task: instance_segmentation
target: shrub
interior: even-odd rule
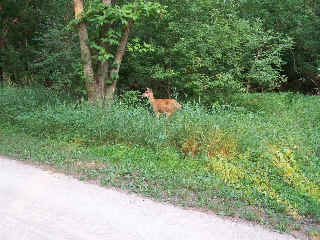
[[[63,96],[49,90],[21,88],[0,88],[1,128],[13,128],[41,139],[45,138],[83,148],[90,149],[95,154],[113,159],[111,163],[124,171],[140,171],[136,181],[150,191],[152,184],[163,184],[162,188],[170,183],[177,193],[182,191],[181,188],[194,194],[213,194],[242,201],[252,205],[259,205],[299,220],[307,216],[316,219],[320,218],[319,174],[320,170],[320,137],[319,133],[320,119],[319,101],[318,97],[296,95],[291,93],[281,94],[252,94],[235,96],[232,105],[216,105],[209,110],[197,104],[186,103],[171,119],[158,118],[142,104],[137,104],[136,93],[128,93],[128,97],[122,97],[111,106],[93,105],[85,102],[75,104],[71,98]]]

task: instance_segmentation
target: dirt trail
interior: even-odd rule
[[[122,193],[112,189],[108,189],[82,182],[67,176],[46,171],[12,160],[0,156],[0,240],[115,240],[199,240],[203,239],[210,240],[236,240],[291,240],[295,238],[287,235],[269,231],[261,227],[243,223],[226,220],[214,215],[191,210],[187,210],[169,205],[159,203],[133,195]]]

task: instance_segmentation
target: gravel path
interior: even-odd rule
[[[287,235],[269,231],[261,227],[239,222],[235,222],[213,215],[155,202],[132,194],[127,194],[111,189],[104,188],[91,184],[85,183],[61,174],[53,173],[6,158],[0,156],[0,240],[7,240],[203,240],[237,240],[291,240],[295,238]]]

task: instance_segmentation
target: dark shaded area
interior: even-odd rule
[[[308,94],[319,94],[320,90],[319,60],[320,52],[320,13],[319,2],[311,0],[307,1],[299,0],[269,1],[248,0],[241,3],[230,1],[179,1],[156,0],[167,7],[167,14],[156,19],[146,17],[144,21],[135,23],[120,71],[119,92],[130,90],[142,91],[147,87],[153,88],[158,98],[178,95],[182,98],[200,99],[204,102],[212,102],[221,96],[225,97],[244,89],[251,92],[284,91],[293,91]],[[0,82],[21,85],[41,85],[61,91],[65,91],[79,97],[85,97],[86,93],[82,71],[78,35],[68,24],[73,18],[72,2],[62,0],[46,1],[35,0],[25,1],[3,0],[0,4]],[[288,38],[292,39],[292,45]],[[282,81],[282,77],[288,81]]]

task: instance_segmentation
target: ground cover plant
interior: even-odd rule
[[[75,175],[85,180],[93,180],[107,186],[114,186],[158,199],[192,207],[199,207],[213,210],[221,215],[240,217],[263,224],[270,225],[282,231],[304,230],[315,236],[319,233],[320,209],[320,113],[318,96],[307,96],[291,93],[245,94],[235,95],[223,105],[217,104],[205,108],[195,103],[183,103],[183,108],[169,119],[155,117],[147,103],[135,97],[138,94],[130,92],[116,100],[112,106],[95,105],[77,101],[70,97],[43,88],[25,88],[3,87],[0,91],[0,154],[36,161]]]

